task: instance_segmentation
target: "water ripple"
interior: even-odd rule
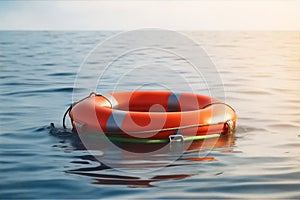
[[[0,119],[0,158],[1,166],[0,199],[70,199],[81,198],[88,199],[111,198],[115,199],[132,198],[141,199],[145,198],[200,199],[232,198],[259,199],[264,198],[299,199],[300,178],[300,162],[299,87],[300,83],[299,74],[300,36],[299,32],[260,32],[199,32],[195,31],[187,33],[194,40],[203,46],[216,66],[225,86],[219,86],[226,97],[226,101],[236,109],[238,114],[237,128],[234,136],[210,141],[193,143],[186,149],[182,146],[167,146],[168,151],[152,157],[144,156],[136,157],[132,156],[124,157],[121,151],[116,152],[96,143],[97,151],[90,152],[78,136],[69,129],[63,129],[61,125],[61,117],[72,100],[74,80],[79,67],[90,50],[116,32],[92,31],[83,32],[77,31],[0,31],[0,72]],[[159,53],[154,55],[155,61],[150,67],[154,67],[159,63],[174,68],[200,91],[206,91],[203,85],[207,82],[214,84],[215,80],[201,80],[189,71],[189,67],[180,59]],[[138,51],[135,56],[118,63],[116,70],[103,78],[101,88],[110,92],[120,76],[137,64],[137,58],[149,57],[148,52]],[[87,61],[93,67],[90,72],[81,76],[88,82],[93,75],[98,73],[101,61]],[[128,41],[123,41],[105,52],[106,56],[111,56],[117,47],[121,51]],[[117,170],[102,160],[107,154],[111,155],[108,160],[115,163],[125,163]],[[122,146],[140,153],[146,149],[143,145],[126,145]],[[128,76],[127,84],[133,88],[138,87],[135,76]],[[83,96],[91,92],[83,86],[77,89]],[[173,84],[176,88],[181,87],[176,79]],[[152,89],[156,87],[146,82],[148,88]],[[48,125],[55,122],[55,129]],[[165,162],[176,157],[172,163]],[[177,50],[172,45],[169,50]],[[162,74],[165,78],[171,74]]]

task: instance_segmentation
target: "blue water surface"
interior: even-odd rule
[[[100,156],[109,155],[117,161],[126,163],[122,169],[117,169],[100,162],[84,147],[79,138],[69,130],[62,130],[62,116],[72,101],[73,86],[80,66],[90,51],[99,43],[117,33],[100,31],[96,32],[15,31],[0,31],[0,139],[0,199],[68,198],[231,198],[300,198],[300,61],[300,32],[183,32],[204,47],[215,64],[222,79],[226,96],[226,101],[236,109],[239,117],[235,135],[206,143],[197,142],[184,152],[177,145],[168,151],[153,158],[134,158],[106,149],[94,153]],[[164,161],[172,157],[179,158],[166,166]],[[54,123],[59,130],[52,132],[49,123]],[[143,149],[143,146],[129,146],[128,148]],[[108,78],[108,82],[116,81]],[[160,58],[167,62],[167,58]],[[185,67],[180,70],[184,73]]]

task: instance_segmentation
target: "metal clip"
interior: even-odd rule
[[[169,135],[169,141],[170,143],[177,142],[184,142],[184,137],[181,135]]]
[[[228,128],[227,132],[228,134],[232,134],[234,130],[235,126],[234,128],[234,124],[232,120],[227,120],[229,121],[226,121],[227,128]]]

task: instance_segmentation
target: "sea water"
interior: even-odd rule
[[[174,146],[167,152],[158,154],[154,160],[143,157],[128,158],[113,150],[105,149],[93,153],[99,155],[99,159],[95,158],[72,132],[62,130],[62,116],[72,101],[73,87],[79,68],[90,51],[99,43],[116,34],[116,32],[64,32],[42,31],[0,31],[0,38],[0,155],[0,199],[41,198],[179,198],[300,198],[300,43],[300,32],[196,32],[181,32],[203,47],[215,65],[222,81],[227,103],[234,107],[238,116],[237,128],[234,135],[217,141],[212,141],[205,144],[198,142],[183,151],[180,146]],[[116,161],[126,163],[121,170],[99,162],[104,155],[108,155]],[[116,82],[110,77],[104,77],[107,85],[103,87],[109,90],[110,83]],[[51,122],[62,131],[53,132],[50,128]],[[166,165],[163,161],[175,155],[176,159]],[[170,59],[161,55],[159,59],[167,63]],[[190,80],[197,83],[197,79],[191,75]],[[181,73],[185,73],[186,68],[181,68]],[[136,145],[135,150],[144,147]],[[132,145],[125,144],[132,149]]]

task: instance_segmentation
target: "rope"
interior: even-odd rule
[[[172,131],[184,129],[191,128],[207,126],[216,125],[220,125],[226,123],[224,122],[218,122],[216,123],[197,124],[189,125],[178,127],[173,127],[169,128],[159,129],[144,131],[130,132],[130,134],[139,134],[152,133],[168,131]],[[104,133],[113,134],[118,134],[121,132],[115,131],[107,131]]]
[[[221,102],[214,102],[209,104],[208,104],[201,108],[202,109],[204,109],[212,105],[219,104],[226,105],[227,106],[235,112],[235,110],[233,109],[234,108],[229,105],[225,103]]]
[[[71,111],[72,107],[79,103],[80,102],[84,101],[85,100],[93,95],[98,96],[103,96],[101,97],[105,98],[110,104],[112,108],[112,104],[110,100],[109,102],[109,99],[106,97],[100,94],[94,93],[96,92],[92,92],[89,94],[90,95],[78,101],[73,103],[65,112],[63,118],[63,128],[66,129],[65,119],[67,114]]]
[[[108,138],[109,139],[114,142],[125,142],[134,143],[151,144],[167,143],[170,141],[167,139],[153,139],[135,138],[126,138],[114,136],[110,136],[106,135]],[[202,140],[206,139],[217,138],[221,136],[221,134],[210,134],[208,135],[190,136],[183,136],[184,140],[185,141],[189,141]]]
[[[73,104],[70,106],[69,107],[64,114],[63,119],[63,128],[66,129],[65,120],[67,114],[69,113],[73,106]]]

